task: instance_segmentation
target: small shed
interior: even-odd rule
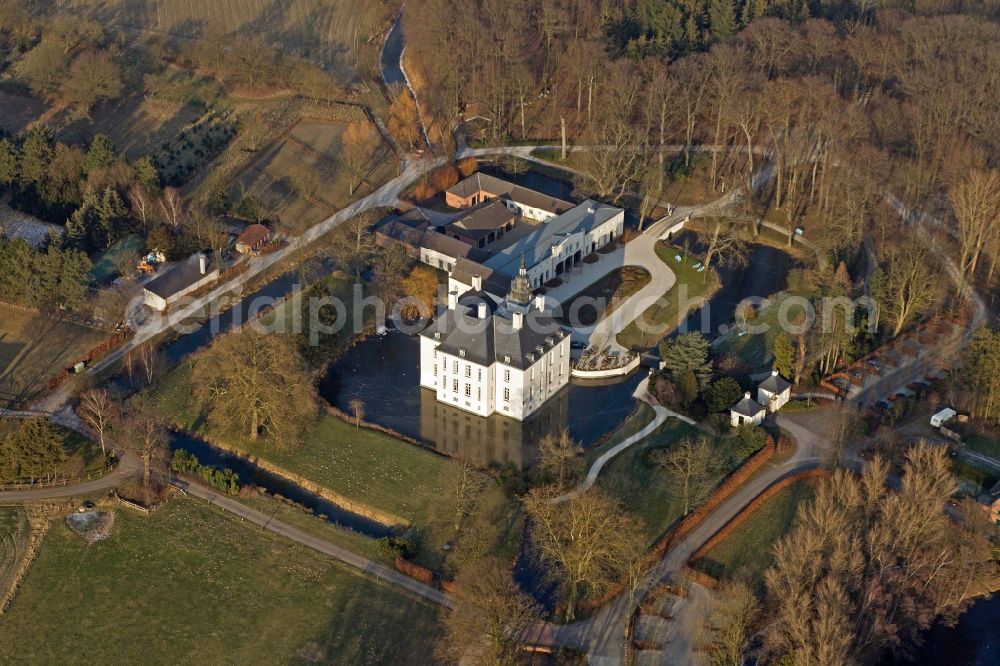
[[[270,238],[270,230],[262,224],[251,224],[236,239],[235,247],[236,251],[242,254],[256,254],[267,243]]]
[[[745,392],[744,398],[730,408],[731,420],[731,425],[735,427],[748,424],[759,425],[762,423],[766,415],[766,409],[756,401],[752,399],[750,392]]]
[[[945,407],[930,417],[930,422],[931,426],[937,428],[952,420],[958,413],[953,409]]]

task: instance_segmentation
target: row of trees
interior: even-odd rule
[[[774,547],[774,564],[765,574],[769,598],[768,613],[763,621],[767,650],[775,663],[804,663],[826,665],[877,663],[887,652],[907,658],[919,643],[919,634],[938,619],[954,620],[996,570],[986,530],[988,526],[978,506],[965,506],[953,517],[944,509],[957,488],[945,448],[920,444],[908,450],[898,492],[888,489],[891,467],[877,455],[860,476],[841,470],[818,488],[815,499],[800,508],[794,529]]]
[[[51,309],[62,308],[73,310],[78,309],[85,303],[91,278],[91,262],[84,252],[72,249],[62,250],[60,238],[53,237],[42,250],[34,250],[22,239],[10,240],[0,235],[0,300],[24,305]]]

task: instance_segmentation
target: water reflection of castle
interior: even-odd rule
[[[434,390],[420,388],[421,416],[421,439],[433,443],[436,449],[450,456],[460,456],[479,466],[502,465],[509,461],[522,470],[534,464],[537,451],[537,442],[548,433],[556,433],[567,427],[569,414],[569,389],[565,388],[553,396],[526,420],[520,421],[497,414],[485,418],[437,401]]]

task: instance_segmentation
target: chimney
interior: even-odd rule
[[[478,305],[478,318],[483,320],[487,319],[488,313],[488,308],[486,302],[480,302]]]
[[[772,374],[771,372],[772,377],[776,377],[778,376],[778,372],[777,369],[772,369]]]
[[[482,276],[476,275],[472,279],[472,286],[475,291],[482,291]]]
[[[512,322],[513,330],[517,331],[522,329],[524,324],[524,314],[521,312],[515,312],[511,314],[513,315]]]
[[[748,400],[751,399],[751,394],[748,390],[744,395],[744,398]]]
[[[200,274],[205,275],[207,267],[206,264],[206,256],[203,254],[199,254],[199,264]]]
[[[458,300],[458,295],[457,291],[451,291],[448,295],[448,310],[454,310],[457,308]]]
[[[546,310],[546,298],[544,294],[538,294],[535,298],[535,306],[538,311],[543,312]]]

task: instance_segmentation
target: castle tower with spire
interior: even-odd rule
[[[527,306],[530,302],[532,298],[532,289],[528,277],[524,256],[522,253],[518,273],[511,282],[511,288],[507,298],[508,302],[521,305]]]

